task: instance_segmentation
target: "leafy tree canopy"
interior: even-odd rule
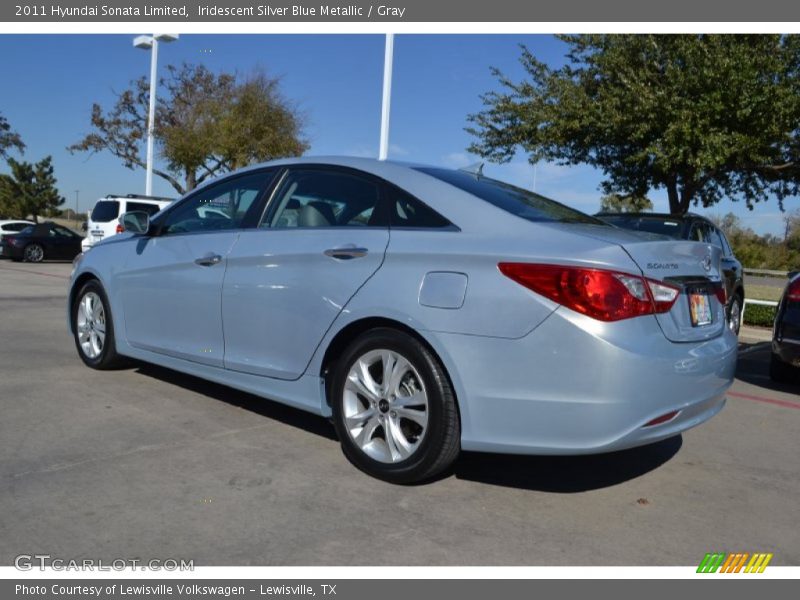
[[[53,216],[59,213],[58,207],[66,201],[59,193],[52,163],[52,158],[48,156],[35,164],[8,159],[8,164],[12,173],[0,175],[0,213],[14,218],[24,218],[31,215],[37,223],[39,216]]]
[[[649,211],[653,211],[653,204],[651,200],[646,197],[631,195],[622,195],[614,193],[606,195],[601,198],[600,211],[607,212],[621,213],[628,212],[632,213]]]
[[[180,67],[168,66],[166,76],[160,80],[154,131],[157,146],[166,166],[164,170],[154,168],[153,173],[167,180],[179,194],[189,191],[206,179],[252,163],[288,156],[299,156],[309,147],[303,137],[303,118],[297,108],[281,94],[278,79],[268,77],[264,72],[256,72],[246,77],[228,73],[215,74],[203,66],[184,64]],[[106,111],[98,104],[93,104],[91,120],[93,131],[68,149],[72,151],[109,151],[131,169],[146,167],[144,144],[147,134],[147,118],[149,102],[149,83],[145,77],[131,82],[131,87],[119,94],[113,107]]]
[[[6,118],[0,114],[0,158],[6,159],[8,155],[8,151],[15,148],[21,153],[25,150],[25,146],[19,134],[11,129],[11,127]]]
[[[709,207],[725,196],[746,202],[748,207],[773,195],[780,201],[798,192],[800,164],[800,36],[761,35],[576,35],[560,37],[569,46],[564,67],[550,68],[523,46],[521,62],[528,76],[518,83],[494,69],[501,89],[482,96],[484,110],[470,116],[467,131],[476,137],[469,151],[498,162],[509,161],[519,148],[529,154],[531,161],[548,160],[563,164],[590,164],[605,174],[603,193],[645,197],[650,189],[666,188],[672,213],[684,214],[692,203]]]

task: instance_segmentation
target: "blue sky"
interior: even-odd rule
[[[144,170],[130,171],[109,154],[69,154],[65,148],[88,132],[92,101],[107,107],[114,102],[114,91],[125,90],[130,80],[149,73],[150,53],[133,48],[131,35],[0,35],[0,80],[4,82],[0,98],[0,110],[28,145],[24,158],[33,162],[51,153],[62,194],[73,208],[77,189],[81,211],[107,193],[144,192]],[[306,133],[311,145],[310,154],[378,155],[384,38],[379,35],[182,35],[178,42],[159,47],[160,73],[166,64],[203,63],[213,70],[248,72],[258,67],[282,78],[283,93],[298,103],[307,117]],[[562,64],[565,46],[550,35],[397,35],[395,41],[390,158],[459,167],[478,160],[465,154],[471,138],[464,130],[467,115],[481,109],[480,94],[498,86],[488,67],[496,66],[516,80],[524,75],[518,60],[520,43],[526,44],[536,56],[554,66]],[[536,191],[590,213],[599,208],[601,173],[591,168],[540,164],[536,170]],[[782,233],[783,221],[776,202],[763,203],[750,212],[742,203],[723,202],[705,213],[735,212],[758,232]],[[509,165],[486,165],[486,174],[532,188],[535,171],[520,154]],[[171,186],[155,176],[153,193],[174,196]],[[657,210],[668,210],[664,190],[650,192]],[[784,202],[788,211],[797,206],[795,198]]]

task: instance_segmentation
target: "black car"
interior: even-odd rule
[[[800,274],[794,273],[787,285],[778,306],[773,328],[772,351],[770,365],[770,376],[773,380],[781,382],[797,381],[800,374]]]
[[[28,262],[40,262],[46,259],[59,260],[57,259],[71,260],[81,252],[81,236],[67,228],[51,222],[47,222],[29,226],[18,233],[13,235],[5,235],[0,243],[0,256],[17,261],[24,260]]]
[[[725,278],[726,293],[728,300],[727,309],[729,326],[738,335],[741,322],[741,315],[744,298],[743,267],[736,258],[724,233],[705,217],[691,213],[681,216],[659,213],[612,213],[602,212],[595,215],[607,223],[627,229],[665,235],[675,239],[692,240],[713,244],[722,250],[722,268]]]

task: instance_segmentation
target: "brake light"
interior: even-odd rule
[[[789,301],[800,301],[800,278],[799,278],[792,281],[789,285],[786,294],[786,299]]]
[[[719,301],[723,306],[727,306],[727,293],[726,288],[724,282],[717,285],[715,290],[715,294]]]
[[[634,275],[607,270],[558,265],[522,263],[499,263],[498,268],[503,274],[523,286],[577,312],[602,321],[616,321],[644,315],[669,312],[679,294],[679,289],[663,283]]]
[[[124,228],[121,224],[117,224],[116,227],[116,234],[120,234],[124,232]]]

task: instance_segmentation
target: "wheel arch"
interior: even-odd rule
[[[383,317],[364,317],[349,323],[336,333],[328,344],[321,361],[319,375],[325,383],[324,388],[324,400],[329,408],[331,404],[331,396],[330,391],[331,379],[330,375],[338,357],[352,341],[367,331],[378,328],[390,328],[404,332],[417,340],[437,359],[445,374],[455,397],[455,402],[459,417],[461,420],[461,411],[458,390],[446,362],[441,355],[425,337],[416,330],[406,324],[394,319]]]
[[[102,281],[98,275],[91,271],[85,271],[79,275],[71,285],[68,296],[67,308],[68,324],[70,333],[74,334],[72,319],[72,312],[77,295],[81,288],[90,280],[96,280],[99,284],[105,288]]]

